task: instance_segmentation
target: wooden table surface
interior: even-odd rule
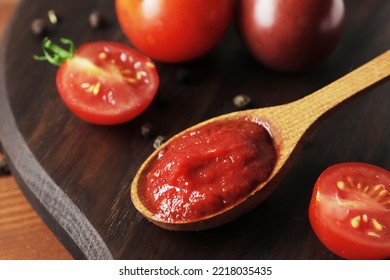
[[[296,100],[326,85],[388,49],[390,45],[388,34],[390,5],[381,0],[345,0],[349,15],[343,39],[336,52],[318,69],[294,75],[284,75],[264,69],[248,56],[233,28],[219,47],[203,59],[187,65],[156,64],[161,76],[158,98],[147,112],[132,122],[113,127],[92,126],[78,120],[69,112],[55,93],[54,75],[57,69],[41,63],[27,63],[33,54],[41,50],[41,40],[35,40],[28,27],[33,19],[50,9],[57,11],[63,20],[53,31],[51,38],[55,40],[62,36],[73,39],[77,45],[92,40],[115,40],[123,43],[127,42],[117,23],[112,1],[36,0],[32,6],[30,0],[17,0],[20,4],[10,33],[5,36],[0,72],[0,99],[0,134],[14,176],[23,192],[45,221],[76,258],[112,259],[338,259],[316,237],[309,224],[307,210],[313,184],[320,173],[327,167],[337,162],[348,161],[363,161],[390,169],[388,142],[390,136],[389,119],[389,84],[385,84],[328,118],[326,122],[308,142],[288,175],[271,197],[253,211],[231,223],[209,231],[191,232],[168,232],[152,225],[132,207],[128,188],[137,169],[153,148],[153,139],[145,139],[140,132],[141,125],[149,121],[163,135],[168,137],[190,125],[211,117],[236,110],[231,100],[239,93],[249,94],[253,107],[266,107]],[[55,238],[40,221],[31,209],[26,210],[20,200],[13,200],[16,188],[11,191],[6,187],[0,198],[0,253],[9,255],[2,258],[66,258],[70,255],[58,255],[61,249],[54,247]],[[87,20],[91,11],[106,10],[107,28],[91,30]],[[188,85],[180,83],[178,76],[181,70],[190,71],[193,82]],[[5,5],[15,5],[15,0],[0,0]],[[28,244],[19,245],[15,240],[28,241]],[[9,10],[0,6],[2,12]]]
[[[0,178],[0,260],[14,259],[73,259],[69,253],[50,231],[25,198],[12,176],[4,176]],[[0,0],[0,41],[7,22],[19,0]],[[0,160],[4,155],[0,154]]]

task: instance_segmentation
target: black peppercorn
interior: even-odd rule
[[[5,160],[3,159],[1,159],[0,162],[0,176],[9,175],[11,174],[9,173],[11,173],[9,168]]]
[[[106,23],[105,18],[102,13],[95,11],[96,12],[92,12],[89,16],[89,23],[92,28],[97,29],[103,27],[105,24]]]
[[[182,68],[176,72],[176,80],[180,83],[187,86],[192,84],[193,80],[193,78],[190,70]]]
[[[236,107],[240,109],[242,109],[247,108],[251,101],[249,96],[248,96],[244,94],[239,94],[233,98],[233,102]]]
[[[146,138],[150,138],[154,136],[154,130],[153,125],[149,123],[146,123],[141,126],[141,134]]]

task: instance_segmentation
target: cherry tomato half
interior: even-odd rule
[[[86,43],[79,47],[72,57],[66,60],[60,67],[56,76],[56,84],[60,95],[67,107],[76,115],[87,122],[106,125],[122,123],[130,120],[137,116],[148,107],[156,94],[159,83],[159,78],[154,64],[148,57],[126,46],[117,43],[101,41],[101,42]]]
[[[150,56],[158,60],[169,62],[179,62],[191,60],[197,58],[210,50],[219,42],[226,30],[231,20],[233,8],[233,0],[196,0],[116,0],[116,11],[119,22],[125,34],[132,43],[140,50]]]
[[[318,179],[315,185],[309,208],[309,217],[313,230],[324,245],[335,254],[346,259],[384,259],[390,257],[390,172],[377,166],[363,163],[349,162],[334,165],[325,170]]]
[[[282,71],[298,71],[312,66],[316,64],[326,57],[335,48],[338,43],[340,38],[344,20],[344,4],[343,0],[242,0],[237,2],[237,25],[241,35],[245,43],[256,58],[265,65],[271,68]]]

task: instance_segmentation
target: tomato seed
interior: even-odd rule
[[[142,78],[142,74],[139,70],[137,73],[136,71],[136,78],[137,80],[141,80]]]
[[[86,89],[90,87],[90,84],[88,83],[82,83],[81,86],[82,89]]]
[[[345,190],[345,183],[342,181],[338,181],[337,183],[337,187],[341,190]]]
[[[389,193],[388,191],[384,189],[384,190],[381,191],[378,195],[379,198],[381,198],[387,195],[388,197]]]
[[[125,78],[125,80],[131,84],[133,84],[137,83],[137,80],[134,78]]]
[[[107,58],[107,54],[105,52],[101,52],[100,54],[99,52],[98,58],[101,60],[103,60]]]
[[[354,228],[358,228],[360,225],[361,217],[359,216],[357,216],[351,219],[351,226]]]
[[[49,10],[47,14],[50,22],[51,24],[56,25],[60,22],[60,19],[57,13],[53,10]]]
[[[373,218],[372,221],[372,223],[374,227],[377,231],[382,231],[383,229],[382,223],[381,225],[377,220]]]
[[[377,237],[378,238],[381,236],[376,233],[371,231],[366,233],[368,234],[366,235],[373,237]]]
[[[151,69],[155,68],[155,65],[151,62],[149,61],[145,63],[145,65],[146,67]]]
[[[96,95],[98,94],[100,90],[101,84],[99,81],[97,84],[96,83],[93,89],[93,94]]]
[[[371,194],[373,194],[382,188],[383,188],[383,185],[381,184],[377,184],[379,185],[375,185],[370,191]]]
[[[153,147],[156,149],[160,148],[164,143],[166,140],[166,138],[164,136],[160,135],[155,139],[155,140],[153,144]]]

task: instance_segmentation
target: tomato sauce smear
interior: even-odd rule
[[[149,172],[145,175],[142,189],[147,208],[153,213],[155,219],[164,222],[195,221],[222,210],[234,204],[251,193],[257,186],[269,177],[275,165],[277,155],[272,138],[266,128],[261,124],[246,118],[210,123],[199,128],[188,131],[168,144],[165,148],[161,150],[149,168]]]

